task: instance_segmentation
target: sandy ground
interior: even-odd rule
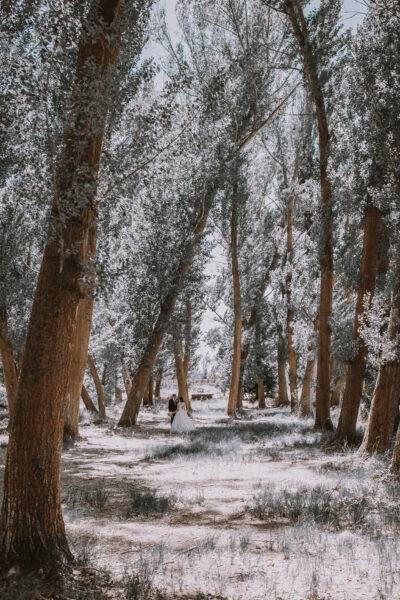
[[[84,417],[81,426],[81,440],[72,448],[64,452],[62,480],[65,518],[68,534],[77,553],[85,553],[96,568],[108,570],[113,579],[124,582],[132,573],[168,594],[195,599],[202,592],[210,598],[243,599],[321,600],[400,599],[400,541],[397,531],[366,533],[360,528],[335,528],[302,521],[293,524],[282,518],[258,519],[249,510],[260,490],[304,490],[322,486],[333,493],[343,488],[356,491],[361,487],[369,494],[381,494],[383,489],[379,476],[385,465],[374,459],[366,461],[355,454],[329,454],[321,448],[319,434],[312,432],[311,423],[302,422],[285,411],[271,408],[263,411],[248,406],[242,419],[232,421],[225,417],[225,400],[220,396],[208,402],[194,402],[195,437],[170,435],[165,404],[142,412],[138,427],[127,431],[117,429],[112,415],[107,424],[94,426]],[[129,497],[132,490],[153,490],[169,500],[170,506],[159,514],[128,515]],[[201,447],[182,453],[178,447],[189,448],[194,439],[201,440]],[[116,598],[126,598],[121,586]]]

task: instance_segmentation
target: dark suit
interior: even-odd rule
[[[176,401],[171,397],[169,401],[168,410],[171,413],[175,412],[177,408],[177,401]],[[173,413],[171,416],[171,425],[173,421],[175,416]]]

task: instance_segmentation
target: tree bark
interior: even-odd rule
[[[132,382],[131,377],[128,369],[125,364],[122,364],[122,374],[126,395],[128,399],[128,397],[131,390],[132,384]]]
[[[181,330],[181,326],[180,323],[176,323],[174,328],[173,337],[173,346],[175,365],[178,388],[178,393],[179,397],[182,397],[188,411],[190,411],[190,405],[185,365],[183,353]]]
[[[68,382],[77,311],[80,300],[88,295],[83,282],[90,256],[85,255],[85,241],[96,222],[96,195],[98,171],[110,95],[111,68],[117,57],[119,41],[115,26],[119,16],[121,2],[116,0],[101,0],[93,3],[83,26],[83,31],[78,48],[77,66],[72,97],[73,108],[64,137],[56,175],[55,194],[51,215],[51,228],[45,248],[32,307],[19,381],[15,414],[12,424],[6,462],[2,511],[1,560],[3,570],[15,565],[32,570],[68,560],[71,556],[66,538],[60,499],[60,457]]]
[[[287,260],[289,264],[286,281],[287,315],[287,341],[288,355],[289,377],[290,399],[291,410],[293,413],[296,411],[298,403],[297,376],[297,360],[294,342],[293,322],[294,312],[292,298],[292,284],[293,240],[293,216],[294,194],[289,194],[287,202]]]
[[[298,0],[285,0],[285,5],[299,49],[310,92],[314,105],[318,131],[321,202],[322,216],[322,247],[320,255],[320,289],[318,331],[317,376],[315,428],[331,431],[333,427],[330,417],[330,376],[331,332],[329,323],[332,307],[333,273],[332,227],[332,186],[328,174],[328,163],[330,152],[330,136],[322,87],[318,71],[317,61],[310,43],[308,28],[301,4]]]
[[[336,407],[340,405],[341,400],[346,377],[346,370],[342,368],[341,371],[342,371],[337,377],[331,394],[330,407]]]
[[[170,288],[161,303],[159,314],[138,367],[132,381],[132,386],[125,406],[118,425],[126,427],[135,425],[144,391],[147,384],[150,372],[153,367],[178,297],[182,289],[186,277],[191,268],[194,257],[201,240],[215,195],[220,185],[220,174],[209,181],[199,203],[196,218],[193,227],[192,235],[188,236],[188,240],[172,280]]]
[[[85,386],[83,385],[82,384],[81,393],[81,397],[87,410],[90,412],[94,414],[98,414],[98,410],[94,404]]]
[[[157,372],[156,378],[155,381],[155,389],[154,394],[156,399],[160,399],[161,395],[161,388],[163,373],[163,371],[162,366]]]
[[[64,440],[73,441],[77,439],[79,435],[78,423],[79,417],[79,404],[87,361],[89,341],[92,321],[93,302],[92,298],[88,297],[81,300],[78,306],[75,331],[69,377],[69,388],[67,396],[67,405],[64,426]],[[94,254],[95,248],[92,246],[89,253]]]
[[[0,352],[3,368],[5,386],[9,411],[9,429],[15,412],[17,396],[18,380],[18,376],[12,343],[9,335],[7,321],[7,313],[6,309],[0,309]]]
[[[307,361],[304,375],[302,389],[300,398],[299,409],[299,416],[303,418],[307,417],[312,416],[311,403],[311,387],[312,377],[314,369],[315,363],[315,359],[310,349]]]
[[[363,245],[360,267],[360,281],[358,285],[353,334],[353,338],[356,349],[356,353],[353,359],[348,362],[346,372],[346,381],[341,410],[336,435],[337,440],[352,443],[356,442],[356,427],[363,386],[368,349],[360,336],[360,328],[363,315],[365,298],[368,293],[371,299],[374,292],[379,263],[379,243],[382,227],[382,216],[380,210],[368,202],[364,214],[364,228]]]
[[[381,362],[373,396],[368,421],[361,448],[361,451],[371,454],[377,452],[382,453],[388,450],[393,433],[393,429],[399,402],[400,392],[400,361],[398,344],[396,340],[400,334],[400,277],[393,295],[390,323],[388,335],[391,341],[396,344],[395,353],[395,357],[391,360]],[[399,267],[398,278],[400,275],[400,269]]]
[[[233,415],[238,406],[239,381],[240,375],[241,352],[242,338],[242,323],[241,290],[238,251],[238,206],[239,200],[237,186],[235,184],[232,196],[232,203],[230,224],[231,236],[230,242],[231,256],[231,265],[233,296],[234,328],[230,386],[227,410],[227,415]]]
[[[95,386],[98,404],[99,415],[101,419],[105,419],[106,417],[105,402],[104,387],[100,378],[96,364],[94,359],[91,354],[88,354],[88,364],[93,381]]]
[[[278,331],[278,350],[277,354],[278,362],[278,406],[288,406],[290,402],[287,391],[286,364],[285,341],[282,334],[282,331]]]
[[[257,382],[257,388],[258,404],[258,408],[261,409],[266,409],[265,396],[264,381],[262,377],[258,375]]]

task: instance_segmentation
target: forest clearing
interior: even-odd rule
[[[0,600],[400,600],[400,0],[0,0]]]
[[[165,401],[144,411],[135,436],[118,431],[112,419],[105,425],[91,425],[87,415],[82,418],[82,440],[64,452],[62,462],[63,511],[71,544],[77,559],[111,577],[101,589],[105,598],[174,598],[239,600],[243,598],[299,599],[400,598],[400,537],[399,485],[381,476],[386,467],[385,459],[372,458],[367,461],[355,451],[339,451],[324,446],[323,434],[314,431],[311,421],[291,416],[288,409],[270,408],[261,411],[247,404],[240,419],[233,423],[225,415],[226,400],[221,395],[215,400],[193,406],[197,430],[189,436],[170,436]]]

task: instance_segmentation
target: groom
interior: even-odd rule
[[[173,394],[171,398],[169,399],[169,403],[168,408],[169,414],[171,418],[171,425],[172,425],[175,415],[177,411],[177,405],[178,403],[176,398],[176,394]]]

